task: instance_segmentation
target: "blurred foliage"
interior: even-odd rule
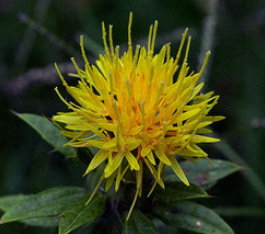
[[[129,1],[115,0],[26,0],[22,1],[8,0],[1,0],[0,7],[0,74],[1,134],[0,195],[23,193],[34,193],[53,186],[66,185],[84,185],[81,171],[61,155],[44,142],[41,137],[9,111],[26,112],[50,116],[58,110],[66,109],[57,97],[53,89],[60,82],[52,68],[48,69],[54,62],[61,63],[69,70],[66,63],[72,55],[78,57],[75,53],[78,49],[78,39],[80,34],[84,34],[92,41],[101,46],[101,20],[114,25],[114,41],[123,46],[127,38],[127,23],[129,11],[134,11],[133,37],[135,41],[144,41],[148,32],[148,27],[156,18],[159,22],[158,43],[171,41],[176,49],[177,41],[176,29],[190,28],[193,39],[190,61],[192,67],[196,67],[201,44],[204,38],[203,26],[213,0],[140,0]],[[264,77],[265,47],[265,5],[263,0],[233,0],[219,0],[216,12],[217,18],[212,51],[207,87],[215,90],[221,97],[220,102],[213,112],[227,116],[226,120],[214,126],[221,135],[259,176],[265,184],[264,156],[265,122],[265,86]],[[210,190],[210,193],[219,197],[205,202],[213,207],[239,207],[257,207],[265,210],[264,201],[242,174],[238,173],[221,182]],[[264,233],[264,221],[262,216],[241,214],[240,209],[237,214],[228,211],[223,213],[236,233]],[[46,229],[28,227],[26,224],[15,223],[0,226],[0,233],[47,233]],[[207,150],[217,158],[224,158],[223,154],[214,147]],[[96,57],[91,51],[90,55],[92,60]],[[49,229],[49,233],[53,233],[53,229]]]

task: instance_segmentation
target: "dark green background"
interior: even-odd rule
[[[201,43],[204,39],[203,28],[211,0],[127,0],[104,0],[22,0],[1,0],[0,5],[0,97],[1,109],[0,122],[1,134],[0,163],[0,195],[37,192],[49,187],[60,185],[81,185],[85,182],[81,178],[82,172],[76,164],[67,162],[62,156],[55,152],[28,126],[12,114],[10,110],[33,113],[50,116],[59,111],[65,110],[65,106],[60,102],[53,89],[61,85],[52,67],[47,73],[47,67],[55,62],[60,63],[69,62],[72,55],[78,59],[78,38],[80,34],[86,35],[101,46],[101,20],[114,25],[114,40],[117,44],[126,45],[128,13],[132,10],[134,14],[133,35],[134,40],[145,40],[149,26],[156,18],[159,22],[158,41],[172,42],[173,51],[176,51],[177,40],[174,32],[189,26],[193,37],[192,46],[189,62],[194,69],[197,67]],[[265,126],[265,42],[265,5],[263,0],[224,0],[218,2],[217,13],[217,23],[214,36],[207,90],[214,90],[222,97],[214,112],[226,116],[226,120],[216,124],[214,129],[225,139],[256,172],[265,183],[265,156],[264,152]],[[251,206],[263,209],[265,204],[240,172],[218,183],[210,192],[218,198],[205,202],[212,207],[240,207]],[[264,233],[264,217],[246,216],[228,216],[223,217],[237,233]],[[56,233],[55,230],[28,227],[22,224],[9,224],[0,226],[0,233]],[[35,26],[33,30],[20,19],[26,16],[33,18]],[[222,154],[209,147],[210,157],[223,158]],[[89,52],[90,61],[95,60],[95,54]],[[46,78],[32,82],[36,77]],[[58,37],[63,43],[53,39],[54,36]]]

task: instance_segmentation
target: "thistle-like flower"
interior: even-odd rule
[[[187,30],[184,31],[176,57],[172,57],[170,44],[165,44],[158,54],[154,52],[158,23],[150,26],[147,47],[138,45],[133,49],[131,36],[132,14],[130,14],[128,28],[128,50],[120,55],[119,46],[114,47],[112,36],[112,26],[109,26],[108,39],[104,24],[102,23],[103,38],[105,53],[100,55],[96,61],[96,65],[90,65],[84,50],[83,36],[80,41],[82,56],[85,64],[83,69],[79,68],[74,59],[72,60],[77,72],[76,74],[70,74],[78,80],[77,86],[69,86],[56,66],[59,75],[65,88],[76,102],[67,102],[56,89],[60,98],[69,108],[70,112],[60,112],[52,118],[65,125],[64,135],[71,139],[68,144],[74,147],[94,147],[98,148],[85,173],[87,174],[102,164],[106,165],[99,184],[106,179],[106,191],[114,184],[116,191],[119,188],[121,181],[126,179],[127,174],[134,175],[130,180],[134,180],[136,185],[136,193],[129,214],[130,215],[138,196],[142,194],[143,168],[147,168],[155,180],[151,192],[157,184],[164,188],[162,173],[165,166],[170,166],[179,179],[188,186],[189,182],[179,163],[179,158],[191,159],[195,157],[207,157],[207,154],[196,144],[216,142],[220,140],[202,134],[211,132],[207,127],[213,122],[221,120],[223,116],[208,116],[209,112],[217,102],[219,97],[212,92],[201,94],[203,83],[198,82],[207,63],[210,52],[207,53],[201,69],[197,73],[189,71],[187,62],[191,39],[190,35],[187,39]],[[182,62],[178,61],[183,57]]]

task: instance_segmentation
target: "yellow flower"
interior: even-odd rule
[[[152,191],[158,183],[164,189],[164,184],[161,175],[165,166],[171,167],[175,173],[184,184],[190,185],[179,163],[179,158],[191,159],[195,157],[207,157],[207,154],[196,144],[216,142],[220,139],[200,135],[211,132],[207,126],[224,118],[220,116],[208,116],[209,112],[217,102],[218,98],[212,91],[205,94],[200,93],[204,83],[198,83],[209,57],[210,51],[206,55],[205,60],[199,73],[189,72],[187,60],[190,47],[191,37],[186,40],[188,30],[185,30],[176,56],[172,58],[170,44],[164,45],[158,54],[154,52],[158,22],[150,26],[147,47],[138,45],[133,49],[131,36],[132,14],[130,14],[128,29],[128,50],[120,56],[119,46],[114,47],[112,37],[112,26],[109,26],[108,39],[104,24],[102,23],[103,38],[105,53],[100,55],[95,65],[91,65],[86,57],[82,36],[80,42],[83,59],[85,64],[83,69],[79,68],[76,62],[72,59],[77,71],[77,74],[70,74],[78,80],[77,86],[69,86],[61,74],[57,66],[56,68],[65,88],[76,102],[67,102],[56,89],[59,96],[71,111],[66,113],[60,112],[52,119],[65,124],[65,130],[61,132],[72,140],[67,144],[76,147],[95,147],[99,149],[88,166],[85,175],[104,163],[105,167],[103,175],[98,187],[105,177],[107,190],[114,184],[117,191],[120,183],[129,174],[135,174],[136,192],[129,214],[132,210],[137,198],[142,192],[143,168],[148,168],[155,181]],[[183,47],[186,47],[184,54],[182,53]],[[181,55],[183,60],[179,62]]]

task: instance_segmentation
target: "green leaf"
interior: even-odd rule
[[[40,217],[23,220],[19,221],[23,223],[24,223],[30,226],[48,227],[57,227],[59,224],[60,218],[57,216],[52,216],[50,217]]]
[[[59,229],[59,234],[67,234],[77,228],[94,220],[98,217],[102,215],[105,209],[105,197],[101,195],[97,195],[87,206],[86,203],[88,199],[87,195],[86,197],[82,199],[69,209],[64,212],[63,213],[60,220]]]
[[[28,198],[33,195],[26,195],[21,194],[17,195],[13,195],[2,197],[0,199],[0,210],[4,211],[5,212],[12,208],[12,207],[16,207],[17,204]],[[59,217],[41,217],[37,218],[34,218],[20,221],[31,226],[53,227],[60,225],[59,224]]]
[[[128,221],[128,222],[125,223],[124,228],[124,233],[127,234],[157,234],[158,232],[156,231],[154,226],[152,222],[142,213],[138,210],[134,210],[131,216]]]
[[[192,184],[189,185],[191,186],[187,186],[181,182],[174,182],[176,183],[171,183],[167,186],[165,190],[160,189],[155,192],[155,197],[157,197],[159,201],[160,201],[171,204],[181,200],[195,199],[198,198],[206,198],[210,196],[203,189],[196,185]]]
[[[173,234],[182,234],[183,232],[183,230],[182,229],[178,229],[169,225],[166,224],[156,217],[153,216],[153,222],[155,227],[158,232],[158,233]]]
[[[181,202],[174,204],[172,204],[170,208],[158,208],[154,210],[154,213],[165,222],[165,223],[174,227],[198,233],[209,234],[213,233],[216,234],[233,234],[233,231],[223,219],[219,216],[212,210],[201,205],[191,202],[185,201],[187,202]]]
[[[19,118],[23,120],[28,124],[41,135],[41,137],[61,153],[68,157],[75,157],[77,156],[76,152],[74,148],[70,146],[64,146],[69,140],[64,136],[60,133],[60,131],[54,124],[50,122],[47,118],[33,114],[26,114],[28,113],[23,114],[15,113]]]
[[[5,212],[13,206],[28,197],[27,195],[20,194],[18,195],[12,195],[1,197],[0,198],[0,210],[4,211]]]
[[[83,188],[75,187],[55,187],[57,188],[52,188],[34,195],[30,195],[28,198],[22,199],[19,203],[7,210],[5,214],[1,217],[1,222],[4,223],[24,220],[33,218],[44,217],[58,216],[59,215],[70,207],[82,197],[84,196],[85,192]]]
[[[208,188],[206,187],[208,187],[220,179],[221,179],[239,170],[240,168],[239,166],[235,164],[228,161],[222,160],[213,159],[209,160],[203,159],[195,159],[194,162],[186,161],[182,163],[181,164],[181,168],[182,167],[189,181],[194,184]],[[165,169],[165,173],[163,179],[166,182],[172,182],[179,181],[175,175],[175,174],[171,172],[170,168],[166,167]]]
[[[178,229],[172,227],[172,226],[165,225],[159,229],[159,233],[172,234],[183,234],[183,232]]]

